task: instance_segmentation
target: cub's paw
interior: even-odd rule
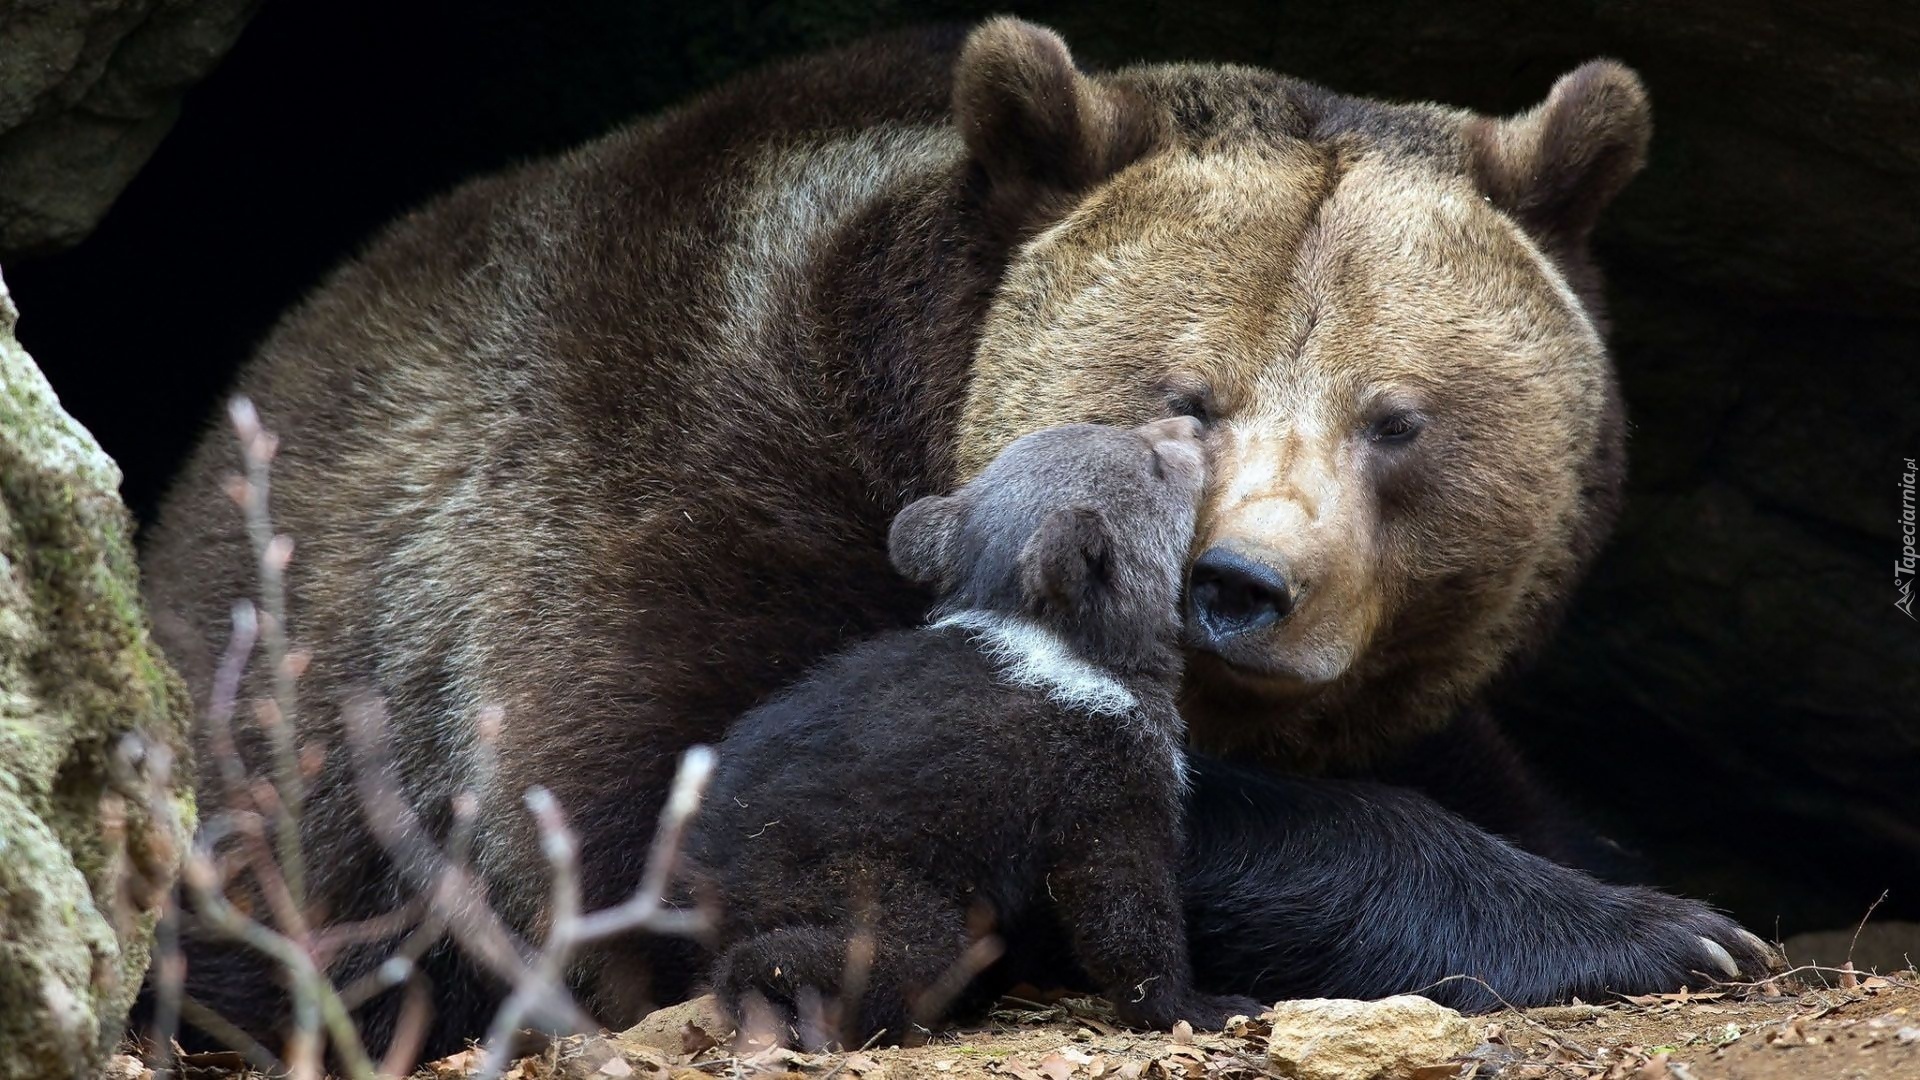
[[[1182,1006],[1175,1009],[1177,1020],[1185,1020],[1197,1030],[1208,1031],[1219,1031],[1224,1029],[1230,1019],[1236,1016],[1257,1017],[1269,1008],[1253,998],[1237,995],[1212,995],[1195,993]]]
[[[750,1038],[813,1050],[831,1046],[837,1040],[836,1004],[840,963],[836,951],[842,945],[832,932],[797,927],[762,934],[727,948],[715,962],[711,980],[713,991],[741,1029]]]
[[[1156,1030],[1169,1030],[1176,1022],[1185,1021],[1198,1031],[1221,1031],[1232,1016],[1256,1017],[1267,1008],[1253,998],[1235,995],[1214,995],[1191,991],[1185,993],[1153,996],[1130,1002],[1123,994],[1115,999],[1116,1014],[1124,1022],[1135,1027]]]

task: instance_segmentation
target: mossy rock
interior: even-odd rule
[[[117,1040],[146,969],[155,921],[194,817],[185,767],[174,768],[170,787],[159,794],[172,808],[153,814],[145,785],[159,773],[129,768],[132,753],[152,764],[159,748],[183,767],[191,704],[183,686],[153,646],[138,591],[129,517],[118,495],[120,472],[87,432],[65,413],[36,366],[13,338],[17,312],[0,281],[0,1080],[92,1075]]]

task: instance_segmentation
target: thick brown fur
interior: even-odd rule
[[[239,383],[283,442],[272,501],[279,527],[298,541],[291,571],[294,636],[312,654],[299,720],[304,740],[331,749],[305,816],[317,898],[334,920],[381,911],[404,891],[359,821],[339,729],[339,704],[362,687],[385,697],[409,798],[440,824],[456,791],[482,783],[477,863],[507,917],[532,932],[543,919],[544,869],[520,795],[536,782],[552,789],[583,835],[588,904],[599,907],[632,889],[674,759],[848,641],[917,620],[928,597],[888,571],[886,523],[909,500],[963,481],[1023,432],[1077,419],[1133,424],[1176,410],[1204,412],[1217,471],[1200,540],[1280,553],[1315,576],[1302,608],[1228,664],[1200,656],[1183,707],[1198,742],[1288,767],[1336,768],[1437,728],[1545,634],[1610,522],[1620,478],[1622,421],[1581,244],[1592,217],[1637,165],[1647,126],[1644,98],[1624,68],[1589,69],[1533,114],[1500,122],[1437,106],[1365,102],[1262,71],[1184,64],[1083,76],[1051,32],[1000,19],[967,36],[945,31],[885,38],[758,73],[563,156],[470,184],[402,219],[283,320]],[[146,570],[162,641],[205,705],[232,598],[250,594],[252,558],[222,481],[236,463],[228,438],[208,437],[163,509]],[[594,1008],[616,1023],[649,1002],[630,955],[598,952],[580,974]],[[1418,409],[1426,430],[1391,461],[1365,444],[1380,407]],[[505,709],[497,772],[478,780],[475,717],[488,705]]]

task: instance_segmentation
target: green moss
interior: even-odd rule
[[[65,413],[30,360],[11,339],[12,307],[0,284],[0,909],[8,913],[0,928],[0,1078],[88,1075],[115,1041],[146,969],[156,911],[116,920],[120,852],[101,833],[101,804],[115,747],[134,731],[172,748],[183,763],[191,706],[185,690],[152,645],[139,593],[128,516],[117,495],[119,471],[87,434]],[[190,829],[194,809],[184,768],[169,796]],[[148,835],[142,806],[129,806],[128,836]]]

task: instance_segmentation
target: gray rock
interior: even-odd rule
[[[0,260],[72,245],[91,230],[172,127],[183,91],[203,77],[234,41],[259,0],[16,0],[0,8]]]
[[[155,815],[127,755],[137,746],[183,754],[191,707],[182,685],[153,647],[138,592],[129,520],[117,494],[120,473],[88,434],[64,413],[36,366],[12,338],[17,312],[0,281],[0,1080],[92,1075],[115,1043],[146,968],[154,922],[193,818],[190,786],[183,781],[164,794],[172,810]]]

